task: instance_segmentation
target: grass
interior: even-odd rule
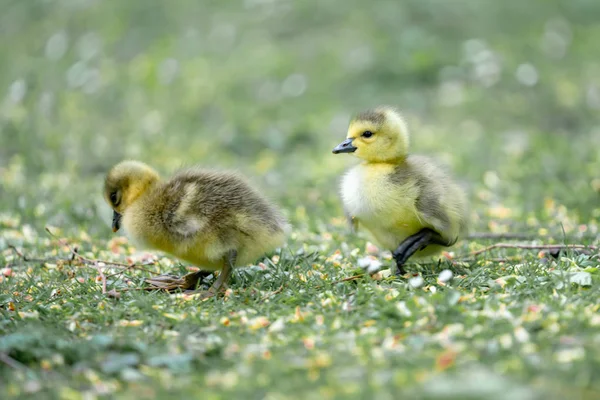
[[[23,252],[32,257],[52,259],[58,257],[62,261],[26,262],[12,251],[3,254],[13,273],[3,278],[1,352],[4,356],[5,394],[15,396],[56,395],[71,399],[86,395],[118,394],[126,398],[174,395],[207,398],[230,396],[248,398],[347,397],[492,398],[533,398],[544,395],[590,399],[598,393],[597,374],[600,369],[598,299],[598,257],[568,252],[558,259],[538,258],[537,253],[502,249],[496,255],[517,257],[505,262],[490,262],[487,255],[471,262],[444,262],[440,265],[412,265],[411,272],[424,281],[368,276],[342,281],[363,272],[356,264],[372,261],[360,240],[347,242],[343,227],[337,226],[331,233],[293,240],[289,247],[254,267],[238,270],[226,297],[199,302],[186,296],[134,290],[142,286],[146,272],[127,271],[108,278],[108,286],[121,292],[118,300],[102,294],[97,271],[73,260],[62,242],[21,230],[18,224],[4,230],[4,236],[24,238]],[[113,239],[110,243],[88,239],[68,239],[87,257],[124,261],[133,250],[123,239]],[[143,259],[151,270],[186,272],[174,260],[133,253],[132,260]],[[453,279],[446,283],[437,279],[440,269],[453,270]],[[390,265],[389,254],[384,254],[384,265]]]
[[[367,10],[359,0],[319,2],[181,1],[170,4],[142,0],[124,2],[4,0],[0,15],[0,357],[0,398],[243,398],[262,399],[329,398],[510,399],[553,398],[594,399],[600,396],[599,252],[568,250],[558,256],[521,248],[500,248],[474,256],[470,254],[498,241],[480,237],[462,240],[440,264],[410,264],[410,279],[363,275],[362,266],[381,262],[383,271],[391,266],[390,253],[373,247],[364,233],[353,235],[347,229],[337,194],[338,177],[353,161],[329,152],[343,138],[350,113],[381,103],[391,103],[403,109],[412,128],[412,151],[431,155],[448,164],[466,187],[471,201],[472,232],[522,234],[508,243],[599,245],[600,193],[599,77],[596,56],[599,7],[595,0],[564,2],[543,0],[493,2],[418,0],[376,0]],[[109,262],[139,263],[152,272],[186,273],[190,267],[172,258],[133,248],[124,237],[110,234],[111,213],[101,197],[102,177],[110,166],[123,158],[141,158],[166,175],[182,165],[197,164],[240,169],[283,208],[294,228],[286,246],[249,267],[236,270],[227,296],[200,302],[184,296],[138,290],[150,271],[118,269]],[[109,261],[103,266],[73,260],[67,244],[88,258]],[[120,298],[103,295],[99,267]],[[438,280],[443,270],[451,270],[452,280]]]

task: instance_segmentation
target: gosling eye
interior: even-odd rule
[[[111,202],[114,206],[117,206],[118,204],[118,193],[115,191],[110,193],[109,198]]]
[[[367,131],[369,130],[365,131],[360,135],[365,138],[369,138],[373,136],[375,134],[371,131]]]

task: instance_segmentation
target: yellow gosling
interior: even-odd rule
[[[464,192],[443,169],[427,157],[408,154],[409,144],[409,134],[407,124],[394,108],[383,106],[359,114],[350,121],[346,140],[333,149],[334,154],[349,153],[361,159],[361,163],[351,169],[344,175],[341,186],[341,195],[345,211],[354,227],[362,226],[368,230],[380,245],[393,251],[397,267],[396,274],[405,275],[404,265],[411,256],[419,257],[435,255],[445,247],[452,246],[467,230],[467,201]]]

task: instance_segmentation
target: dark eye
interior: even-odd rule
[[[117,192],[111,192],[109,196],[111,203],[116,206],[118,201],[118,199]]]
[[[365,138],[368,138],[372,137],[374,133],[371,131],[364,131],[361,136]]]

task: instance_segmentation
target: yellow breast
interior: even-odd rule
[[[395,183],[390,180],[390,176],[394,171],[396,165],[380,163],[376,164],[362,164],[355,167],[346,174],[342,183],[342,197],[345,208],[349,214],[357,219],[360,225],[370,231],[378,243],[389,249],[395,248],[405,238],[419,231],[423,226],[418,216],[415,204],[419,192],[415,182],[409,180],[403,183]]]

